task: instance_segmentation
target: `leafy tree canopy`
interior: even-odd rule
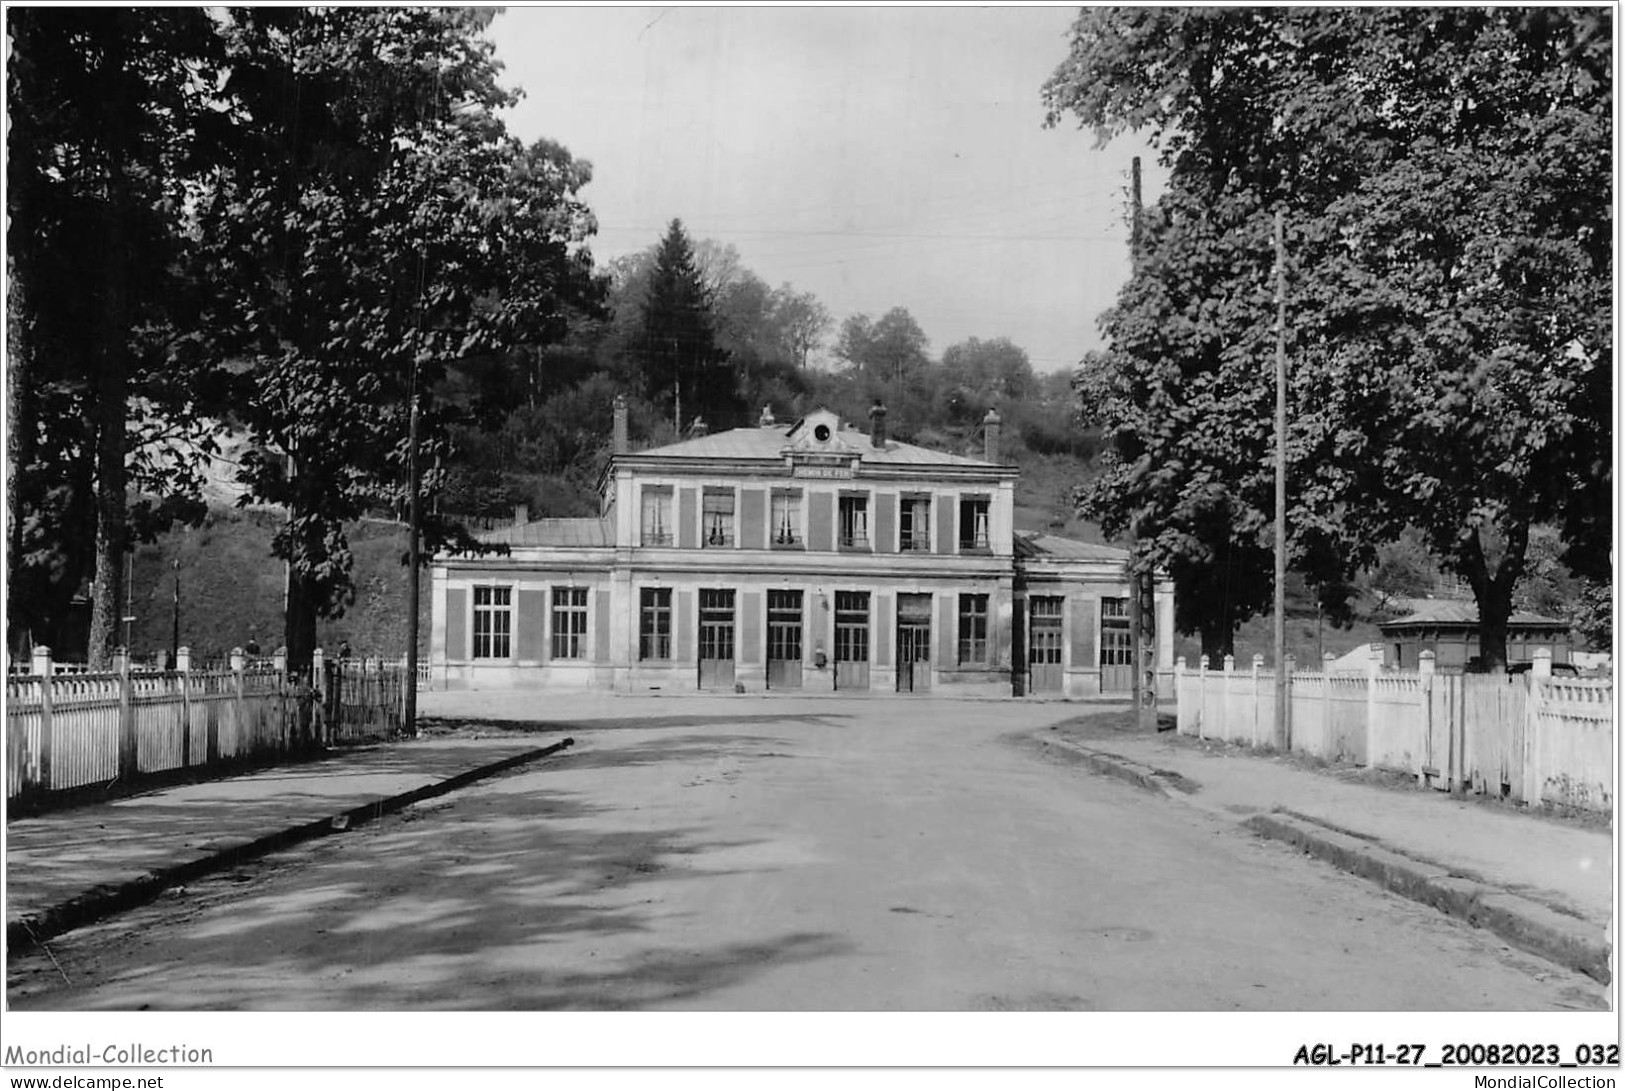
[[[1263,529],[1274,514],[1269,490],[1270,218],[1280,209],[1288,221],[1292,426],[1287,449],[1293,566],[1327,588],[1409,524],[1422,528],[1431,550],[1475,589],[1487,661],[1504,661],[1505,621],[1524,568],[1531,526],[1548,521],[1564,528],[1568,563],[1582,573],[1601,571],[1611,544],[1611,397],[1610,12],[1603,9],[1089,9],[1075,22],[1070,55],[1044,89],[1052,124],[1070,113],[1102,135],[1150,128],[1170,173],[1169,191],[1146,215],[1133,278],[1104,322],[1112,349],[1085,368],[1081,391],[1112,439],[1116,465],[1085,502],[1110,527],[1141,523],[1146,558],[1188,573],[1183,591],[1213,600],[1184,620],[1227,647],[1234,624],[1262,606],[1270,586]]]

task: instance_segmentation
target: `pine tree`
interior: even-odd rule
[[[647,393],[651,400],[669,410],[680,431],[696,418],[703,418],[712,428],[732,426],[740,422],[742,404],[726,353],[717,344],[713,303],[698,271],[692,245],[679,219],[674,219],[660,245],[643,308],[639,353]]]

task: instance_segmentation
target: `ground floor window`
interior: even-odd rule
[[[511,605],[511,588],[503,586],[475,586],[473,590],[473,659],[506,659],[511,657],[512,610]]]
[[[958,660],[961,665],[985,665],[988,660],[988,596],[984,594],[961,594],[959,598],[958,627]]]
[[[640,595],[639,658],[643,660],[663,660],[671,658],[671,590],[667,588],[643,588]]]
[[[553,592],[552,631],[552,657],[570,659],[583,657],[586,643],[587,625],[587,603],[588,589],[581,587],[554,587]]]

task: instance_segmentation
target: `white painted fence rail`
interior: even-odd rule
[[[1476,791],[1530,804],[1611,813],[1615,785],[1613,681],[1551,678],[1549,653],[1536,652],[1535,669],[1526,676],[1438,674],[1427,652],[1418,672],[1386,672],[1373,662],[1364,672],[1298,671],[1288,658],[1288,744],[1293,751],[1325,759],[1409,774],[1440,790]],[[1178,730],[1183,734],[1252,746],[1281,746],[1276,736],[1274,672],[1256,655],[1249,670],[1238,670],[1228,656],[1222,670],[1189,669],[1182,658],[1175,666]]]

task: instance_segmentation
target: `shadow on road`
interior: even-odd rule
[[[616,819],[630,807],[548,788],[546,772],[501,777],[482,790],[419,805],[391,820],[216,877],[107,923],[59,938],[52,945],[60,970],[38,953],[14,963],[8,993],[18,1009],[513,1009],[629,1009],[699,997],[779,966],[840,955],[850,946],[831,934],[799,930],[746,942],[685,946],[654,940],[652,927],[672,912],[662,907],[661,888],[739,873],[705,864],[705,857],[762,844],[754,839],[720,839],[691,828],[635,828]],[[754,736],[684,735],[643,746],[568,756],[577,768],[714,757],[776,741]],[[599,964],[594,940],[621,939]]]

